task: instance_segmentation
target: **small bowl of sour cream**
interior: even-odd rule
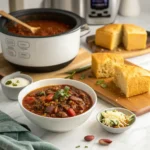
[[[23,74],[19,72],[15,72],[15,73],[10,74],[2,78],[1,83],[2,90],[5,96],[10,99],[12,100],[16,100],[18,99],[18,95],[21,90],[25,87],[33,82],[32,78],[29,75]]]

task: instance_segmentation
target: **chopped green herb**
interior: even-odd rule
[[[103,88],[106,88],[107,86],[107,84],[105,83],[103,83],[99,85]]]
[[[80,78],[81,80],[85,79],[86,75],[85,74],[81,74]]]
[[[13,86],[17,86],[17,84],[13,83],[12,84]]]
[[[65,86],[64,91],[67,92],[71,89],[70,88],[69,86]]]
[[[100,84],[104,83],[104,80],[102,79],[97,81],[96,80],[96,85],[100,85]]]
[[[45,96],[45,94],[46,96],[45,91],[42,91],[35,94],[38,96]]]
[[[81,72],[89,69],[90,67],[91,69],[91,65],[89,65],[84,67],[83,67],[71,70],[71,71],[66,72],[64,73],[69,74],[71,75],[64,77],[66,78],[73,79],[73,77],[76,73],[80,73]],[[85,77],[82,78],[82,77],[79,79],[84,79]]]
[[[79,145],[74,148],[80,148],[80,145]]]
[[[76,71],[72,72],[69,76],[64,77],[67,79],[67,78],[72,79],[73,79],[74,74],[75,76]]]
[[[9,80],[4,84],[9,85],[13,82]]]
[[[112,127],[117,126],[118,126],[119,122],[118,120],[110,120],[110,124]]]
[[[129,118],[129,125],[133,123],[135,119],[135,115],[131,115]]]
[[[58,102],[58,99],[54,100],[57,102]]]
[[[102,113],[101,114],[101,119],[105,118],[104,117]]]
[[[83,147],[86,148],[88,148],[88,146]]]
[[[17,80],[16,83],[19,83],[21,81]]]
[[[59,95],[60,91],[58,91],[60,90],[56,91],[53,98],[55,99],[55,100],[59,98]]]
[[[57,91],[56,92],[54,96],[54,99],[59,99],[60,97],[62,101],[63,99],[70,96],[69,91],[70,87],[66,86],[65,85],[64,89],[61,89]]]
[[[107,85],[103,79],[96,81],[96,85],[100,85],[102,88],[106,88],[107,86]]]

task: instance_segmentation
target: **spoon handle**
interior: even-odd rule
[[[33,27],[31,27],[27,24],[12,16],[5,12],[1,10],[0,11],[0,15],[1,15],[7,18],[20,24],[24,26],[30,30],[33,30],[31,28]]]

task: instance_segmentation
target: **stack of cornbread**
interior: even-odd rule
[[[104,78],[113,77],[114,82],[121,90],[126,96],[127,97],[129,97],[147,92],[149,91],[150,76],[149,72],[141,68],[136,66],[126,65],[124,63],[124,59],[121,55],[112,53],[94,53],[96,54],[92,54],[92,70],[96,78]],[[105,27],[100,28],[96,31],[95,42],[95,44],[108,49],[110,50],[114,50],[115,49],[121,44],[123,45],[125,50],[130,51],[134,50],[138,50],[146,48],[147,34],[146,30],[141,27],[131,24],[111,24],[107,25],[103,26]]]
[[[96,78],[104,78],[113,77],[113,80],[116,85],[117,86],[118,86],[125,95],[127,97],[129,97],[144,93],[149,91],[150,79],[150,73],[147,71],[141,68],[136,66],[128,65],[124,64],[124,59],[121,55],[112,53],[95,53],[93,54],[92,55],[92,70]]]
[[[114,50],[115,49],[121,44],[123,44],[125,50],[131,51],[132,50],[138,50],[146,48],[147,34],[146,30],[141,27],[131,24],[108,24],[110,25],[105,25],[104,27],[97,29],[95,39],[95,44],[102,47],[106,48],[110,50]]]

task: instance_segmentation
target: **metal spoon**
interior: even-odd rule
[[[23,26],[27,28],[34,34],[37,32],[38,29],[39,31],[40,27],[33,27],[23,22],[16,18],[1,10],[0,12],[0,16],[1,15],[13,21],[17,22],[17,23],[22,25]]]

